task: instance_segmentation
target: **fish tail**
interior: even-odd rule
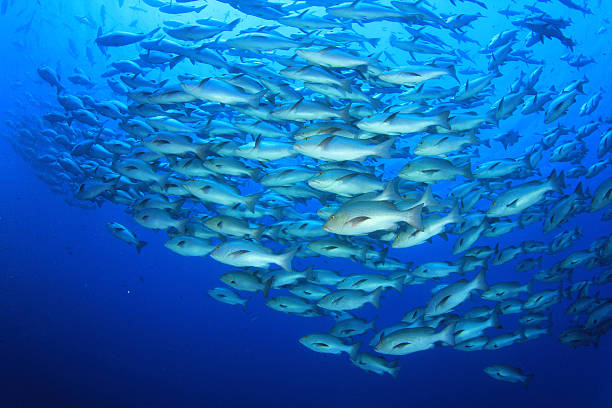
[[[380,308],[380,300],[382,292],[382,287],[379,287],[371,294],[370,303],[372,303],[372,305],[378,309]]]
[[[255,94],[251,95],[247,98],[247,104],[252,107],[256,108],[260,105],[260,101],[263,96],[267,93],[267,90],[263,90]]]
[[[388,371],[391,376],[392,376],[394,380],[397,380],[397,377],[399,373],[400,367],[401,366],[396,366],[394,367],[390,367]]]
[[[423,231],[422,210],[425,204],[420,204],[402,213],[404,216],[404,221],[419,231]]]
[[[463,222],[464,220],[460,213],[459,209],[459,205],[455,204],[452,209],[448,214],[446,217],[447,222],[450,223],[455,223],[455,224]]]
[[[340,80],[341,87],[345,90],[349,91],[351,90],[352,78],[347,78],[349,79],[344,79]]]
[[[255,212],[255,206],[258,200],[261,196],[261,193],[257,193],[259,194],[255,194],[244,197],[244,201],[243,203],[247,209],[253,213]]]
[[[436,118],[437,120],[437,125],[447,130],[451,130],[450,119],[450,111],[443,111],[438,114]]]
[[[393,286],[392,284],[393,289],[400,293],[404,292],[403,291],[404,277],[402,276],[399,277],[393,280]]]
[[[138,241],[136,245],[137,254],[138,253],[140,253],[141,249],[148,243],[145,241]]]
[[[209,145],[207,144],[203,144],[201,145],[200,145],[195,148],[195,153],[197,157],[204,161],[205,160],[206,160],[209,149]]]
[[[230,31],[234,29],[240,21],[241,20],[240,18],[236,18],[236,19],[229,23],[228,24],[227,26],[228,30],[226,31]]]
[[[502,329],[503,327],[500,322],[499,319],[499,312],[496,310],[492,312],[491,319],[491,327]]]
[[[548,178],[548,183],[549,183],[552,190],[556,192],[562,193],[563,189],[565,187],[564,174],[562,170],[557,177],[556,172],[556,170],[553,170]]]
[[[455,335],[454,337],[456,323],[451,323],[444,329],[439,333],[439,341],[443,342],[451,346],[455,346]]]
[[[349,123],[351,122],[351,118],[350,113],[351,103],[348,104],[343,108],[339,111],[339,114],[342,120],[343,120],[347,123]],[[349,86],[350,88],[350,83]]]
[[[182,233],[185,231],[186,226],[190,220],[188,219],[181,219],[183,220],[179,220],[176,227],[174,228],[178,229],[176,230]]]
[[[283,269],[288,272],[292,272],[292,261],[296,254],[299,248],[295,248],[285,253],[278,256],[278,260],[277,264]]]
[[[160,175],[156,181],[159,186],[163,188],[167,184],[168,180],[171,175],[171,173],[166,173],[168,174]]]
[[[355,357],[356,359],[358,353],[361,346],[361,342],[359,342],[354,344],[349,347],[349,355],[351,360],[355,360]]]
[[[391,156],[391,149],[393,145],[395,142],[395,138],[392,138],[388,140],[379,144],[375,147],[375,153],[378,157],[385,158],[390,158]]]
[[[526,376],[525,385],[528,389],[529,385],[534,377],[534,375],[533,374],[529,374],[527,375]]]
[[[263,283],[265,284],[264,285],[262,289],[263,296],[266,298],[268,298],[269,290],[270,290],[272,286],[274,281],[274,277],[273,276]]]
[[[456,69],[454,65],[451,64],[446,67],[450,76],[454,78],[459,84],[461,83],[458,78],[456,73]]]
[[[388,182],[384,189],[381,193],[377,198],[378,201],[397,201],[402,200],[398,192],[398,179],[395,179]]]
[[[183,61],[186,57],[182,55],[179,55],[171,60],[169,63],[170,70],[171,69],[172,69],[178,64]]]
[[[252,233],[254,239],[257,241],[261,241],[263,233],[265,232],[266,226],[261,225],[263,226],[258,227],[253,234]]]
[[[461,168],[462,170],[464,174],[463,173],[464,177],[465,177],[469,179],[474,179],[471,168],[471,164],[469,161],[462,167]]]
[[[486,281],[486,274],[487,268],[485,267],[486,268],[482,268],[480,272],[478,273],[473,282],[472,289],[482,290],[485,291],[489,289],[488,285]]]

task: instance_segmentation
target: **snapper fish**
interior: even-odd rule
[[[518,368],[507,365],[499,364],[486,367],[484,370],[488,375],[497,380],[514,383],[522,383],[528,386],[534,375],[529,374],[527,375],[523,374],[522,370]]]

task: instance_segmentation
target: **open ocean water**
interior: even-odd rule
[[[609,73],[612,5],[605,0],[497,1],[440,0],[338,3],[329,1],[1,0],[0,5],[1,64],[0,185],[0,407],[579,407],[611,407],[612,247],[612,117]],[[328,335],[333,325],[357,316],[370,327],[362,334]],[[531,283],[529,289],[506,295],[488,288],[508,282]],[[455,211],[461,217],[419,241],[437,220]],[[417,266],[444,261],[450,270],[417,272]],[[322,269],[342,275],[337,281],[320,282],[315,272]],[[127,228],[119,238],[108,231],[110,221]],[[406,313],[420,307],[421,317],[409,322]],[[242,283],[220,277],[239,270]],[[535,314],[541,318],[535,325],[518,320]],[[472,281],[486,273],[484,285],[455,283]],[[459,349],[478,337],[475,351]],[[484,368],[503,364],[490,376]],[[468,324],[482,327],[463,335]],[[419,200],[429,190],[434,201]],[[473,242],[457,250],[458,240]],[[391,327],[380,340],[375,334]],[[322,334],[309,343],[309,334]]]

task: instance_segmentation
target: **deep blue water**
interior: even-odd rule
[[[0,142],[0,263],[0,407],[379,407],[524,407],[547,406],[570,407],[612,407],[612,336],[602,336],[598,347],[570,348],[557,342],[557,334],[572,323],[564,313],[569,299],[554,307],[552,335],[497,351],[463,352],[444,347],[399,358],[402,367],[398,379],[368,374],[353,367],[347,358],[314,353],[297,342],[305,334],[328,331],[332,319],[306,319],[278,313],[266,307],[261,296],[254,296],[245,310],[216,302],[207,295],[208,288],[222,286],[218,276],[233,269],[208,258],[184,258],[164,249],[165,234],[140,227],[118,206],[107,203],[92,211],[66,205],[64,196],[52,193],[3,138]],[[66,39],[92,46],[96,30],[77,23],[72,15],[89,13],[98,19],[99,3],[86,8],[80,1],[14,2],[0,19],[3,63],[0,85],[2,112],[35,117],[45,112],[36,101],[54,102],[54,91],[37,77],[36,68],[43,64],[58,67],[65,77],[78,66],[94,78],[106,69],[104,59],[91,67],[80,47],[78,59],[68,54]],[[559,88],[576,78],[588,76],[587,95],[609,87],[609,32],[595,37],[596,28],[606,25],[611,5],[593,6],[597,14],[587,17],[558,5],[548,7],[558,16],[571,17],[576,25],[567,31],[578,41],[576,52],[595,57],[597,63],[581,71],[559,63],[556,56],[568,50],[551,40],[533,52],[548,63],[544,83]],[[397,323],[408,309],[427,302],[432,284],[404,288],[403,295],[386,290],[381,311],[366,305],[362,315],[376,320],[379,328]],[[599,221],[601,213],[577,215],[556,232],[581,225],[585,236],[562,253],[545,256],[545,268],[562,259],[573,250],[586,249],[592,241],[611,232],[610,224]],[[125,9],[138,0],[126,0],[122,10],[112,1],[107,2],[107,29],[127,29],[134,16],[142,16],[135,30],[145,32],[165,18],[153,12],[133,15]],[[497,142],[486,153],[511,157],[533,143],[530,135],[552,126],[543,125],[541,117],[516,115],[501,126],[517,129],[526,137],[507,153]],[[451,258],[453,239],[390,253],[406,261],[421,262]],[[495,363],[511,364],[536,375],[529,387],[491,380],[481,369]],[[122,222],[148,243],[141,253],[109,235],[104,224],[110,221]],[[316,258],[294,261],[298,270],[312,264],[329,269],[366,271],[350,261]],[[528,239],[550,240],[554,233],[542,235],[540,224],[503,236],[503,247]],[[501,15],[469,32],[484,43],[505,25]],[[515,278],[514,262],[490,269],[489,278],[498,282]],[[576,115],[584,96],[562,121],[567,126],[587,123]],[[606,93],[595,118],[611,116],[610,95]],[[496,85],[499,94],[525,66],[505,70],[509,79]],[[598,138],[590,137],[588,162],[593,164]],[[612,174],[609,169],[588,183],[591,190]],[[576,270],[574,280],[588,279],[595,271]],[[30,30],[14,32],[32,16],[36,19]],[[459,3],[455,10],[477,11],[473,6]],[[494,246],[497,240],[482,238],[477,244]],[[507,318],[503,327],[509,330],[517,327]],[[610,297],[610,288],[603,287],[600,295]],[[94,95],[104,95],[108,90],[95,88]],[[546,163],[541,172],[546,176],[551,168]],[[384,33],[387,26],[372,26]],[[2,123],[2,132],[13,132]],[[112,54],[122,56],[121,48]]]

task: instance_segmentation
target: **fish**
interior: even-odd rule
[[[339,338],[329,334],[310,334],[299,339],[300,343],[310,349],[317,352],[332,354],[340,354],[346,352],[352,360],[357,355],[360,345],[360,343],[349,345],[344,344]]]
[[[487,366],[484,370],[488,375],[495,379],[502,381],[514,383],[524,383],[527,387],[535,375],[529,374],[525,375],[520,369],[515,367],[503,364],[496,364],[498,365]]]
[[[236,266],[266,267],[271,264],[277,265],[287,272],[291,272],[292,268],[291,263],[298,249],[294,249],[279,255],[275,254],[269,249],[261,245],[252,242],[241,240],[227,242],[216,247],[210,254],[212,258],[218,261],[229,265]]]
[[[106,224],[106,226],[109,232],[115,237],[127,243],[135,246],[138,253],[140,253],[141,249],[148,243],[146,241],[142,241],[137,239],[133,232],[124,226],[116,222],[110,222]]]
[[[481,270],[471,282],[466,280],[461,280],[454,283],[436,293],[430,300],[425,310],[425,316],[437,316],[451,311],[458,305],[465,301],[473,290],[480,290],[485,291],[489,288],[486,282],[486,268]]]
[[[385,201],[358,201],[353,203],[348,203],[339,208],[337,212],[323,225],[323,229],[330,232],[341,235],[364,235],[375,231],[382,230],[395,229],[398,222],[404,222],[419,230],[423,230],[423,225],[421,217],[421,213],[423,205],[418,206],[403,212],[398,210],[393,204]]]
[[[380,338],[380,341],[376,344],[374,348],[378,353],[390,355],[405,355],[434,348],[437,342],[441,342],[451,346],[455,344],[454,336],[455,324],[451,324],[437,333],[433,328],[426,327],[401,329]]]

